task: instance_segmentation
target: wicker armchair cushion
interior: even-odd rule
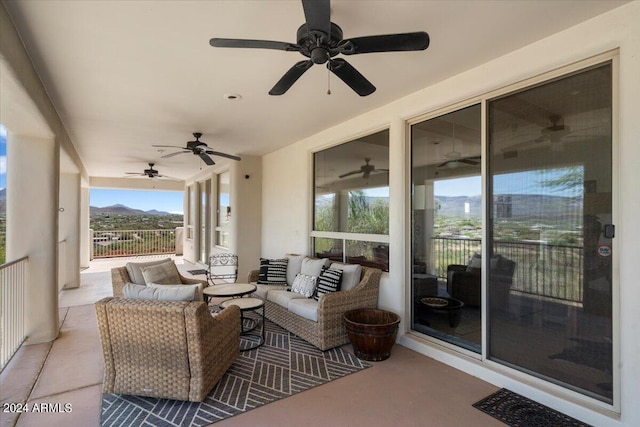
[[[134,263],[128,262],[125,266],[130,278],[131,282],[142,285],[146,284],[146,283],[142,274],[141,268],[144,267],[156,265],[168,262],[172,262],[170,258],[166,258],[161,260],[138,263]]]
[[[197,285],[182,285],[179,287],[172,287],[166,286],[161,288],[129,283],[124,286],[123,291],[125,299],[140,300],[176,301],[193,301],[198,300],[199,295],[198,292]]]
[[[181,283],[180,276],[176,266],[172,261],[167,263],[162,263],[157,265],[142,267],[141,270],[146,284],[154,283],[161,284],[177,284]]]
[[[196,287],[195,292],[194,301],[204,301],[203,292],[204,287],[205,287],[203,283],[191,284],[166,284],[150,283],[145,286],[156,288],[184,288],[185,286],[192,287]]]

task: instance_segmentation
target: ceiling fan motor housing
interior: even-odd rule
[[[338,45],[343,39],[343,33],[341,28],[336,24],[331,21],[331,27],[329,35],[317,30],[309,30],[307,24],[301,25],[297,31],[297,43],[300,47],[300,53],[309,58],[316,64],[321,64],[325,63],[332,57],[339,53],[337,49]],[[316,42],[319,38],[320,43]]]

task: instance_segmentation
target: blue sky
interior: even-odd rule
[[[6,188],[6,128],[0,123],[0,189]]]
[[[183,192],[177,192],[149,191],[125,190],[90,189],[90,205],[97,207],[105,207],[117,204],[121,204],[131,208],[147,211],[152,209],[174,213],[183,214]]]

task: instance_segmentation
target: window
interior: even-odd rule
[[[319,257],[380,268],[384,271],[388,271],[389,249],[389,177],[388,173],[389,161],[389,131],[386,130],[318,152],[314,154],[314,213],[312,237],[314,254]]]
[[[217,209],[215,233],[216,233],[216,245],[221,247],[228,248],[229,246],[229,225],[231,217],[230,194],[230,173],[227,171],[217,175]]]

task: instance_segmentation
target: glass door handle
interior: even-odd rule
[[[611,239],[615,237],[615,225],[611,224],[605,224],[604,227],[604,233],[603,233],[605,238]]]

